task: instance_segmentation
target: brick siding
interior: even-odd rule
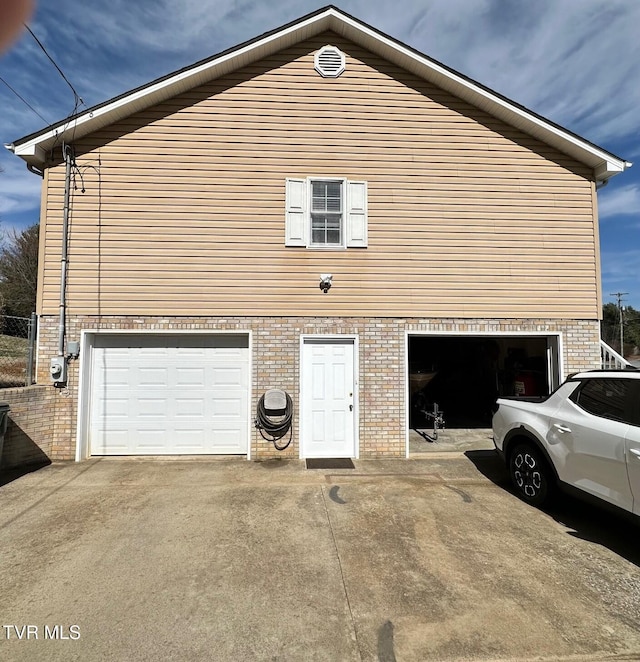
[[[284,388],[294,399],[294,413],[298,413],[300,361],[300,336],[306,334],[352,334],[359,338],[359,457],[404,457],[406,414],[405,334],[422,332],[483,334],[520,333],[561,333],[565,375],[571,372],[600,367],[599,324],[596,320],[487,319],[481,320],[453,319],[326,318],[292,317],[259,318],[255,317],[125,317],[69,316],[66,336],[70,340],[80,340],[80,330],[144,330],[160,332],[181,330],[253,332],[251,412],[255,412],[257,400],[268,388]],[[67,388],[60,391],[48,387],[49,396],[45,400],[56,416],[55,429],[45,434],[51,459],[73,459],[75,455],[75,439],[78,387],[78,361],[71,361]],[[57,318],[41,317],[39,329],[38,383],[49,383],[48,360],[57,352]],[[299,457],[299,422],[294,415],[293,442],[283,454],[277,451],[254,430],[250,440],[252,459],[259,459],[276,456]]]
[[[0,468],[5,469],[33,464],[41,464],[56,459],[69,459],[68,443],[60,453],[56,444],[57,432],[54,422],[65,418],[63,411],[65,403],[60,407],[61,402],[52,388],[48,386],[32,386],[28,387],[4,389],[0,390],[0,401],[10,405],[9,418],[2,454],[0,458]]]

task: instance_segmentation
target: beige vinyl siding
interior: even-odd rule
[[[596,318],[598,314],[596,239],[590,173],[586,167],[333,34],[326,34],[122,121],[80,141],[77,147],[85,194],[78,175],[72,203],[68,297],[70,314],[141,315],[299,315]],[[368,248],[322,251],[284,246],[285,177],[341,177],[368,182]],[[64,171],[61,164],[49,170],[41,313],[57,311]],[[347,70],[338,78],[321,78],[313,68],[313,51],[329,42],[347,52]],[[320,273],[333,273],[333,288],[325,295],[318,288]]]

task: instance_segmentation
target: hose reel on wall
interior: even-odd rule
[[[275,448],[280,451],[285,450],[291,442],[293,432],[292,428],[293,410],[292,400],[288,393],[280,389],[271,389],[264,393],[258,401],[255,425],[264,439],[273,443]],[[289,439],[285,442],[279,442],[285,437],[289,432]]]

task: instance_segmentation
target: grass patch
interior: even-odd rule
[[[25,385],[26,377],[26,372],[29,343],[28,339],[4,335],[0,335],[0,388],[5,388]]]

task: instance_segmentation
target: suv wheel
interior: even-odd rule
[[[526,502],[539,507],[549,500],[553,490],[554,478],[548,463],[539,450],[529,443],[520,443],[514,449],[510,456],[509,471],[512,482],[520,497]]]

